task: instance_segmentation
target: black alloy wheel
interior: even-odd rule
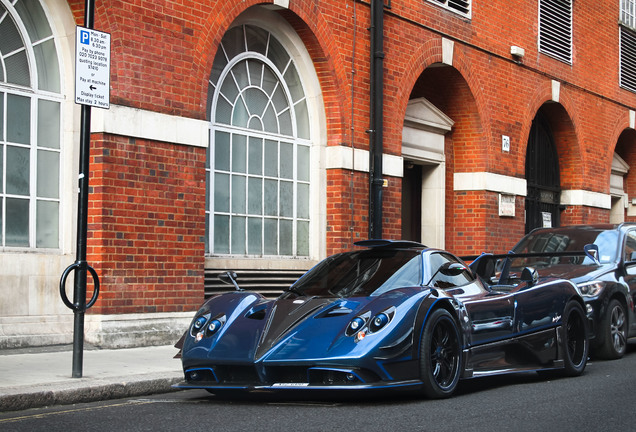
[[[589,349],[589,344],[587,335],[586,318],[583,308],[577,301],[570,301],[566,306],[563,314],[564,344],[565,351],[564,354],[564,374],[567,376],[578,376],[584,371],[587,361]]]
[[[602,334],[603,343],[601,344],[597,353],[598,357],[605,359],[617,359],[623,357],[626,351],[627,345],[627,326],[625,309],[621,303],[616,299],[612,299],[609,303],[606,313],[601,321],[599,330]]]
[[[457,387],[461,370],[461,359],[462,355],[459,331],[456,322],[450,313],[444,309],[437,309],[432,313],[425,326],[422,337],[420,362],[424,394],[430,398],[443,398],[451,396]]]

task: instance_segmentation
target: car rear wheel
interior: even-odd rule
[[[430,398],[443,398],[451,396],[457,386],[461,370],[461,352],[460,334],[456,322],[450,313],[443,309],[436,309],[427,321],[422,335],[420,365],[424,394]]]
[[[617,299],[613,299],[609,302],[607,310],[601,321],[599,331],[602,332],[602,343],[599,348],[597,353],[598,357],[605,359],[617,359],[623,357],[626,351],[627,343],[627,328],[625,308]]]
[[[589,347],[586,324],[586,316],[582,307],[577,301],[571,301],[566,306],[563,316],[564,342],[564,374],[567,376],[579,376],[584,370],[587,362]]]

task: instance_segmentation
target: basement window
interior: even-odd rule
[[[467,18],[471,18],[471,0],[427,0],[430,2],[443,7],[443,8],[461,15]]]
[[[566,63],[572,64],[572,0],[539,0],[539,51],[544,54],[548,55]]]

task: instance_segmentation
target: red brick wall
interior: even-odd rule
[[[628,111],[636,106],[636,95],[618,87],[618,1],[574,2],[573,65],[566,64],[537,52],[537,3],[523,0],[474,1],[471,21],[423,0],[392,2],[385,15],[384,152],[401,156],[401,136],[407,101],[424,95],[456,123],[446,138],[446,247],[457,254],[507,251],[524,233],[524,199],[517,196],[516,217],[498,217],[495,191],[454,191],[454,172],[488,172],[523,179],[525,175],[525,152],[532,120],[540,109],[549,116],[559,154],[562,187],[608,194],[612,154],[622,133],[629,127]],[[96,310],[106,313],[117,312],[182,310],[202,297],[204,214],[204,150],[109,136],[95,138],[90,252],[103,275],[104,289]],[[240,12],[262,1],[97,0],[95,28],[112,34],[111,103],[197,119],[206,119],[207,80],[220,39]],[[313,59],[325,108],[327,145],[345,145],[368,150],[369,106],[369,6],[368,2],[294,0],[280,14],[297,31]],[[327,170],[327,253],[349,248],[352,241],[368,237],[368,173]],[[384,238],[400,238],[401,179],[388,177],[383,210]],[[608,221],[608,210],[569,206],[562,214],[563,224]],[[442,37],[454,42],[453,67],[431,68],[442,61]],[[621,139],[621,155],[632,164],[636,135],[631,133]],[[70,6],[79,25],[83,23],[83,1],[70,0]],[[509,53],[511,44],[525,48],[525,57],[518,65]],[[559,103],[552,103],[552,81],[561,82]],[[501,134],[511,137],[511,152],[501,151]],[[634,173],[627,178],[627,191],[636,191]],[[144,173],[130,171],[127,160]]]
[[[93,135],[92,148],[88,229],[89,233],[87,260],[98,272],[103,287],[99,300],[91,311],[97,313],[173,312],[191,310],[197,307],[203,300],[205,215],[205,149],[107,135],[102,137]]]

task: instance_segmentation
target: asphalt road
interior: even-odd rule
[[[198,390],[183,391],[138,398],[35,409],[11,413],[0,413],[0,431],[160,431],[167,430],[220,432],[239,431],[365,431],[454,431],[533,431],[636,431],[636,342],[632,341],[626,356],[618,361],[591,361],[582,377],[544,379],[533,373],[462,381],[455,397],[445,400],[428,400],[413,396],[370,397],[352,396],[315,400],[299,398],[277,399],[257,397],[226,400]]]

